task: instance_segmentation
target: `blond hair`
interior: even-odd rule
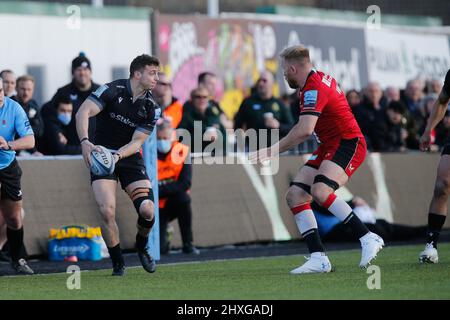
[[[30,75],[24,75],[17,78],[16,83],[17,87],[19,84],[19,83],[27,81],[31,81],[34,85],[35,81],[34,78]]]
[[[307,48],[300,45],[296,45],[294,46],[288,47],[283,50],[280,55],[284,60],[293,60],[301,62],[310,62],[310,58],[309,51]]]

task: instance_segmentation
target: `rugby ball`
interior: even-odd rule
[[[101,149],[100,151],[94,150],[92,151],[90,156],[91,160],[91,171],[94,175],[99,176],[106,176],[111,174],[114,172],[115,166],[114,159],[112,154],[109,150],[102,146],[97,146]]]

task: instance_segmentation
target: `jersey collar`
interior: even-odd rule
[[[304,89],[309,78],[312,74],[316,73],[316,70],[313,68],[312,68],[305,81],[305,82],[304,86],[300,89],[300,91],[304,91],[302,90]]]
[[[133,94],[131,88],[131,84],[130,79],[127,79],[126,83],[126,87],[127,91],[132,98],[133,96]]]

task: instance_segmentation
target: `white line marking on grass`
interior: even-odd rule
[[[255,259],[263,259],[278,258],[300,256],[304,256],[306,253],[298,253],[296,254],[277,255],[271,256],[243,257],[239,258],[229,258],[213,259],[205,260],[187,261],[157,264],[158,267],[169,266],[196,264],[212,262],[240,261]],[[39,273],[31,276],[15,275],[10,275],[0,276],[0,278],[22,278],[38,276],[68,275],[66,272],[57,272],[55,273]],[[385,250],[391,248],[401,248],[414,247],[418,244],[409,244],[405,245],[391,246],[384,248]],[[347,249],[343,250],[339,249],[332,249],[326,252],[340,252],[345,251],[350,252],[355,251],[359,251],[362,249],[357,248],[355,249]],[[111,270],[111,268],[106,268],[102,269],[97,269],[81,270],[81,272],[87,272],[104,271]],[[142,268],[142,266],[131,266],[125,268],[127,269],[133,269]]]

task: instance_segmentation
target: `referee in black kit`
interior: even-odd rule
[[[121,276],[126,272],[120,246],[119,231],[115,220],[116,190],[118,179],[122,187],[131,198],[138,214],[137,224],[136,247],[140,261],[147,272],[154,273],[157,265],[150,255],[147,247],[148,237],[154,223],[154,201],[153,194],[140,149],[153,130],[156,122],[161,115],[161,110],[153,98],[151,91],[157,83],[160,64],[159,60],[155,57],[144,54],[135,58],[130,64],[130,78],[117,80],[100,87],[87,98],[80,108],[76,115],[77,132],[81,143],[83,156],[88,167],[90,167],[90,154],[92,150],[96,149],[96,145],[101,145],[112,151],[116,165],[114,173],[108,176],[95,176],[91,174],[91,182],[94,194],[103,220],[102,233],[108,248],[113,264],[113,271],[112,275]],[[94,142],[90,141],[88,135],[89,117],[96,117],[96,128]]]

